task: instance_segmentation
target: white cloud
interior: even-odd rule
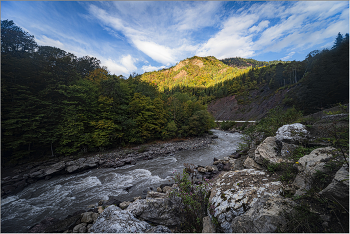
[[[165,66],[161,66],[157,67],[150,65],[145,65],[141,67],[143,68],[141,69],[145,72],[147,72],[156,71],[167,67]]]
[[[154,60],[163,64],[167,64],[172,63],[170,64],[176,63],[176,60],[174,50],[173,50],[168,47],[156,44],[156,43],[149,41],[144,41],[136,39],[132,39],[133,42],[137,48],[146,54]]]
[[[292,57],[295,53],[296,52],[290,52],[288,55],[280,59],[284,61],[287,60]]]
[[[261,21],[258,25],[259,26],[254,26],[250,28],[249,27],[249,32],[259,32],[267,27],[268,27],[268,26],[270,22],[267,20],[263,20],[265,21]]]
[[[252,36],[246,35],[247,28],[251,27],[259,18],[255,15],[247,15],[239,17],[232,17],[226,21],[223,25],[223,29],[205,43],[202,46],[197,52],[197,56],[208,56],[212,55],[220,59],[226,58],[234,56],[247,57],[251,56],[255,53],[252,49]]]
[[[187,30],[197,30],[207,26],[211,26],[215,24],[217,20],[218,11],[221,4],[220,2],[211,1],[209,2],[205,2],[196,4],[192,6],[188,6],[184,9],[180,9],[177,13],[177,18],[180,22],[176,26],[177,29],[182,31]]]
[[[125,76],[131,74],[137,70],[137,68],[134,63],[138,60],[134,58],[130,55],[126,55],[117,61],[114,60],[109,58],[107,59],[101,59],[101,63],[102,65],[107,67],[109,71],[113,74],[119,75],[121,74]]]
[[[55,40],[47,37],[44,35],[40,38],[42,39],[35,38],[35,41],[39,44],[37,45],[46,46],[50,46],[60,48],[62,48],[60,49],[64,48],[64,44],[59,41],[60,40]]]

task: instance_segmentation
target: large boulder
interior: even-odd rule
[[[297,165],[298,173],[293,183],[296,187],[300,188],[296,191],[295,195],[298,196],[305,194],[307,190],[309,190],[313,181],[316,172],[326,172],[327,168],[324,167],[327,161],[331,160],[334,154],[335,148],[329,147],[324,148],[319,148],[312,151],[309,155],[305,155],[304,157],[300,158],[296,164]]]
[[[281,149],[282,147],[276,143],[276,138],[274,137],[268,137],[256,148],[254,156],[254,161],[259,164],[262,165],[266,162],[273,163],[279,163],[288,161],[287,157],[282,157],[281,153]]]
[[[341,204],[344,207],[349,207],[349,168],[347,164],[344,164],[337,172],[331,183],[324,189],[319,193],[319,194],[324,196],[336,202]]]
[[[172,198],[155,199],[153,198],[141,199],[136,201],[129,205],[129,206],[126,210],[128,211],[136,217],[157,224],[169,226],[173,226],[180,225],[183,221],[181,214],[181,210],[182,206],[181,201],[176,196]]]
[[[295,144],[299,144],[309,139],[309,133],[304,125],[299,123],[295,123],[288,125],[284,125],[277,130],[276,135],[276,140],[278,141]]]
[[[247,157],[243,164],[244,168],[251,169],[255,169],[260,170],[264,169],[260,166],[262,165],[257,164],[252,158],[248,157]]]
[[[242,169],[244,170],[231,171],[221,174],[216,181],[216,182],[211,190],[211,195],[209,199],[211,205],[210,210],[212,215],[218,219],[219,224],[224,232],[232,232],[232,228],[231,223],[234,218],[243,214],[251,208],[259,199],[265,195],[269,195],[271,197],[275,197],[279,196],[280,191],[282,184],[276,177],[270,176],[264,172],[252,169]]]
[[[120,209],[120,208],[113,205],[106,208],[93,225],[90,229],[90,232],[95,233],[133,233],[137,232],[138,233],[145,232],[153,227],[145,221],[141,221],[135,218],[129,211]]]
[[[235,218],[233,220],[230,224],[233,233],[269,233],[276,232],[278,228],[282,229],[286,222],[285,214],[293,212],[293,208],[296,204],[292,200],[284,198],[280,196],[273,197],[265,196],[259,199],[247,212],[242,215]]]

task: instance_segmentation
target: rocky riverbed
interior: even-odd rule
[[[90,155],[81,157],[75,156],[60,158],[55,158],[41,162],[35,162],[9,168],[2,168],[1,177],[1,194],[2,198],[17,193],[30,184],[34,183],[39,180],[45,179],[48,180],[55,176],[74,173],[89,169],[96,168],[121,167],[127,164],[136,164],[137,161],[142,160],[149,160],[160,156],[169,155],[182,150],[196,150],[208,147],[216,136],[214,135],[207,135],[202,137],[177,140],[178,141],[163,142],[141,145],[136,147],[124,149],[118,149],[103,153],[90,154]]]

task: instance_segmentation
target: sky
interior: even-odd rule
[[[34,36],[38,45],[53,46],[74,54],[78,57],[87,56],[95,57],[101,61],[101,65],[106,66],[111,74],[128,76],[134,72],[139,74],[173,66],[182,60],[195,56],[213,56],[219,59],[236,57],[251,58],[261,61],[284,60],[282,61],[304,60],[307,54],[316,49],[320,50],[332,47],[336,37],[339,32],[344,35],[349,32],[349,1],[230,1],[226,2],[220,1],[150,1],[146,2],[138,1],[102,1],[98,2],[88,1],[1,1],[1,20],[11,20],[25,31]]]

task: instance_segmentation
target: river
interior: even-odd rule
[[[128,165],[117,168],[111,168],[95,169],[75,174],[58,176],[48,180],[42,180],[30,185],[17,194],[1,200],[1,232],[27,232],[30,227],[47,217],[62,219],[78,210],[87,210],[90,205],[97,205],[98,201],[103,200],[107,200],[112,196],[121,201],[130,200],[134,197],[144,194],[143,191],[151,187],[155,189],[162,184],[169,183],[173,183],[172,176],[174,171],[178,172],[182,172],[185,163],[191,163],[195,165],[211,165],[214,157],[221,159],[235,152],[239,145],[242,134],[236,133],[228,133],[217,130],[211,130],[218,138],[213,140],[213,143],[204,149],[180,151],[163,157],[159,157],[151,160],[138,161],[136,165]]]

